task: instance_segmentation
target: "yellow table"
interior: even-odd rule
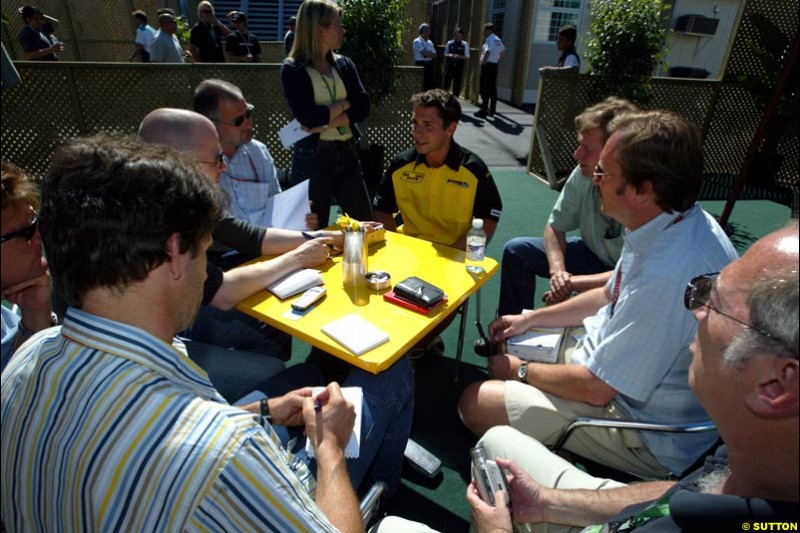
[[[376,374],[389,367],[448,316],[464,305],[460,327],[459,345],[457,356],[460,361],[466,315],[466,302],[498,269],[497,262],[487,257],[482,264],[486,274],[475,278],[466,271],[464,262],[465,252],[401,234],[386,231],[386,242],[370,246],[368,264],[369,271],[382,270],[390,273],[392,285],[409,276],[417,276],[441,288],[448,295],[448,302],[427,316],[384,301],[381,294],[370,294],[368,305],[357,306],[345,292],[342,282],[342,257],[338,256],[316,268],[321,271],[328,295],[303,317],[294,321],[283,316],[297,296],[282,300],[264,290],[241,302],[237,307],[241,311],[309,343],[356,366]],[[354,311],[390,335],[389,341],[359,356],[355,356],[321,331],[321,327]]]

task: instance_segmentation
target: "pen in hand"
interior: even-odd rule
[[[315,399],[314,404],[314,410],[316,414],[316,419],[317,447],[321,443],[322,439],[322,417],[321,413],[322,407],[322,403],[320,399]]]

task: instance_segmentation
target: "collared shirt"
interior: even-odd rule
[[[486,165],[474,154],[451,141],[451,146],[443,165],[435,168],[429,166],[425,157],[411,149],[401,153],[392,161],[383,178],[373,202],[376,209],[389,213],[401,212],[404,220],[403,233],[434,242],[451,245],[460,239],[470,229],[472,217],[498,221],[502,211],[502,202],[495,183]]]
[[[259,225],[263,225],[266,203],[268,198],[282,192],[275,171],[274,162],[265,145],[257,140],[253,140],[246,144],[239,146],[231,158],[225,157],[227,171],[221,173],[219,185],[229,196],[228,212],[237,218]]]
[[[423,52],[425,51],[436,54],[435,46],[430,39],[426,40],[420,36],[413,41],[413,45],[414,57],[415,61],[429,62],[432,61],[432,58],[423,56]]]
[[[486,39],[482,48],[481,59],[485,55],[488,50],[489,54],[487,61],[489,63],[498,63],[500,60],[500,54],[505,50],[505,46],[496,34],[492,33]]]
[[[151,61],[163,63],[183,63],[184,61],[182,48],[176,35],[171,35],[163,31],[159,31],[151,43]]]
[[[1,433],[2,519],[11,531],[335,531],[313,500],[316,485],[306,466],[283,449],[269,424],[260,425],[260,417],[228,405],[211,385],[206,374],[189,359],[180,341],[168,344],[142,330],[71,308],[62,326],[40,332],[22,346],[2,374],[2,429]]]
[[[1,317],[0,324],[1,329],[0,338],[1,353],[0,364],[0,370],[4,369],[13,354],[19,331],[20,318],[17,312],[18,308],[15,304],[10,307],[3,305],[0,308]]]
[[[470,52],[468,43],[466,41],[462,40],[458,42],[454,40],[449,40],[446,44],[444,52],[446,56],[449,54],[453,54],[462,55],[469,59],[470,56]],[[458,61],[463,64],[463,61],[455,60],[448,58],[449,61]]]
[[[156,33],[155,29],[148,24],[142,24],[136,28],[135,44],[141,44],[145,52],[150,53],[151,49],[151,45]]]
[[[615,402],[623,412],[637,420],[677,423],[704,421],[709,418],[688,386],[688,371],[691,360],[689,348],[697,329],[697,320],[683,305],[683,294],[688,281],[699,274],[719,271],[738,257],[734,247],[716,221],[696,204],[684,213],[663,213],[634,231],[625,233],[622,255],[607,286],[609,293],[613,294],[617,276],[620,277],[618,301],[603,307],[583,322],[587,333],[581,348],[574,351],[572,362],[583,364],[595,375],[617,391]],[[649,450],[671,473],[680,474],[698,458],[717,438],[716,433],[680,434],[641,432],[640,437]]]
[[[554,206],[548,221],[552,228],[558,231],[566,233],[574,230],[580,230],[581,239],[597,258],[609,266],[609,271],[619,259],[623,246],[622,227],[618,222],[602,213],[601,208],[601,203],[591,177],[584,177],[579,166],[576,166],[566,182]]]

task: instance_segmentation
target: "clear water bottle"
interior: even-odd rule
[[[484,270],[482,265],[485,254],[487,237],[483,229],[483,220],[475,217],[472,221],[472,228],[468,231],[466,239],[466,268],[469,273],[476,274],[481,274]]]

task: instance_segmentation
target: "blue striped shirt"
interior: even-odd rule
[[[227,404],[211,385],[206,374],[189,359],[178,340],[171,346],[139,329],[70,308],[63,326],[42,331],[22,346],[2,374],[2,521],[12,531],[335,531],[313,499],[316,484],[306,465],[284,450],[269,424],[262,427],[259,417]]]

